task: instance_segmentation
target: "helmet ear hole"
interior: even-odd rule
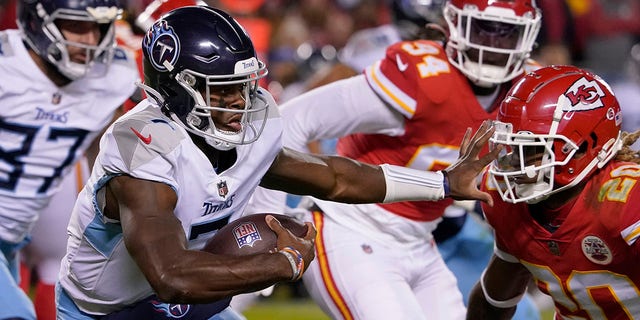
[[[590,135],[592,141],[592,145],[591,148],[595,148],[597,147],[599,142],[598,139],[597,135],[593,132],[591,132]]]
[[[580,145],[574,156],[574,159],[580,159],[586,155],[589,148],[589,142],[587,141],[583,141]],[[593,139],[594,141],[595,144],[595,139]],[[594,138],[593,135],[592,138]]]

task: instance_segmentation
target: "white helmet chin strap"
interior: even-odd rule
[[[527,203],[532,204],[537,203],[548,198],[549,194],[541,194],[549,190],[551,190],[551,186],[547,183],[543,181],[538,181],[540,182],[529,184],[516,184],[515,189],[516,195],[520,198],[528,198],[534,196],[526,201]]]

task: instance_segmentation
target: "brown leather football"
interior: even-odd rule
[[[268,213],[261,213],[244,216],[236,220],[231,222],[216,232],[212,238],[208,240],[203,250],[215,254],[238,255],[247,255],[261,253],[266,253],[277,247],[277,238],[275,233],[270,229],[265,220],[266,215],[271,215],[278,219],[283,226],[299,237],[303,237],[306,233],[308,227],[298,220],[292,217],[280,214]]]

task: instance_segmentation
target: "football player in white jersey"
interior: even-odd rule
[[[49,204],[43,211],[32,232],[31,242],[21,251],[23,266],[28,266],[32,274],[36,277],[34,287],[31,291],[38,320],[51,320],[55,319],[54,287],[60,270],[60,261],[66,252],[66,243],[67,237],[66,230],[73,206],[79,192],[88,178],[90,172],[86,159],[81,159],[72,171],[62,179],[61,190],[54,195]],[[172,9],[183,6],[198,4],[196,0],[156,0],[149,3],[144,12],[137,17],[135,21],[136,26],[142,30],[146,30],[158,17]],[[115,33],[118,50],[122,49],[128,52],[133,61],[140,62],[138,69],[141,75],[141,41],[142,37],[132,33],[131,27],[127,21],[121,19],[116,21]],[[141,88],[125,102],[123,106],[125,113],[143,99]],[[29,290],[30,283],[23,277],[21,281],[22,290]]]
[[[471,139],[470,128],[462,141],[461,160],[441,171],[430,172],[389,165],[369,165],[342,157],[309,155],[281,147],[282,123],[273,97],[256,84],[267,72],[263,63],[258,60],[250,38],[238,23],[224,11],[204,6],[177,8],[161,18],[147,31],[143,40],[143,63],[147,98],[109,127],[100,142],[100,150],[90,178],[77,201],[70,221],[67,254],[63,259],[56,294],[58,316],[62,319],[90,319],[103,316],[107,319],[148,319],[174,317],[185,319],[225,318],[232,319],[240,317],[227,307],[231,296],[264,288],[280,281],[298,280],[314,257],[315,230],[311,224],[308,233],[302,238],[295,237],[280,226],[277,220],[267,218],[267,222],[278,235],[278,246],[273,252],[240,257],[215,255],[200,250],[216,231],[244,211],[257,185],[298,194],[308,194],[323,199],[352,203],[418,200],[439,200],[445,197],[486,200],[488,195],[477,190],[476,177],[500,150],[495,150],[478,159],[478,154],[494,130],[486,121]]]
[[[493,119],[501,99],[515,80],[537,65],[528,59],[540,25],[541,13],[531,0],[501,1],[473,0],[453,0],[446,3],[444,13],[451,35],[446,47],[440,41],[414,40],[400,41],[388,47],[380,60],[366,68],[363,74],[324,86],[292,99],[282,105],[285,147],[303,151],[308,142],[320,139],[340,138],[337,145],[338,154],[372,164],[388,163],[428,171],[440,170],[456,159],[460,128],[479,126],[484,119]],[[306,287],[316,302],[332,319],[465,319],[465,309],[462,295],[434,243],[436,224],[441,235],[458,237],[455,243],[443,242],[452,254],[476,259],[477,267],[459,259],[454,265],[475,277],[468,280],[468,292],[491,256],[493,244],[489,228],[473,229],[479,223],[465,213],[465,208],[453,205],[451,199],[435,202],[402,202],[390,204],[342,204],[314,199],[315,209],[306,219],[314,222],[318,230],[316,258],[303,278]],[[519,319],[535,319],[539,316],[533,307],[530,314],[524,313]],[[442,215],[449,217],[446,224],[440,223]],[[412,1],[397,1],[407,5]]]
[[[117,0],[98,0],[76,1],[67,0],[29,1],[18,1],[17,13],[19,30],[7,30],[0,33],[0,100],[3,107],[0,111],[0,236],[0,318],[35,319],[34,308],[28,298],[17,286],[18,250],[28,242],[30,232],[40,214],[60,187],[61,180],[86,151],[90,159],[96,155],[99,135],[113,119],[119,106],[133,93],[138,76],[133,62],[114,47],[113,26],[121,11]]]

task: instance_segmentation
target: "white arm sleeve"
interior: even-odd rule
[[[245,212],[253,214],[254,213],[284,213],[286,209],[286,193],[281,191],[268,189],[258,186],[250,199]]]
[[[436,201],[440,200],[445,197],[444,180],[444,176],[442,172],[424,171],[394,165],[384,164],[380,166],[385,176],[386,190],[386,194],[383,202],[386,203],[392,202],[417,200]]]
[[[284,126],[284,146],[300,151],[307,151],[307,143],[321,139],[328,139],[337,138],[354,133],[370,133],[385,134],[393,136],[403,134],[404,117],[386,105],[369,86],[363,74],[346,79],[337,81],[310,91],[288,101],[281,105],[281,114]]]

